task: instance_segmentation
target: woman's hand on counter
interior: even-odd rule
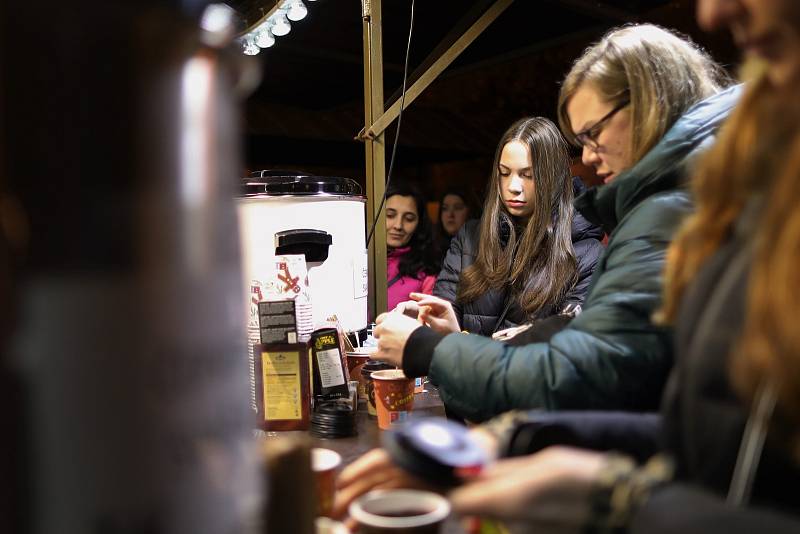
[[[407,341],[412,332],[423,325],[418,321],[398,312],[388,312],[378,316],[376,320],[376,325],[373,334],[378,341],[377,345],[378,349],[372,356],[373,359],[378,359],[389,363],[398,367],[402,366],[403,351]]]
[[[443,334],[455,333],[460,331],[460,326],[454,310],[450,302],[435,296],[421,293],[412,293],[408,296],[415,302],[418,308],[418,319],[438,333]]]

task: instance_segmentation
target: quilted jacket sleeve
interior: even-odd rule
[[[664,383],[672,363],[671,335],[667,329],[652,324],[650,317],[660,304],[662,271],[666,250],[673,233],[691,207],[685,192],[674,191],[650,197],[638,206],[616,230],[600,262],[582,313],[547,342],[514,347],[480,336],[456,334],[447,335],[435,348],[428,376],[439,385],[440,394],[450,410],[469,420],[478,422],[512,409],[546,408],[550,409],[649,410],[657,409]]]
[[[433,289],[433,295],[437,296],[451,302],[459,322],[463,327],[463,309],[456,303],[456,299],[458,284],[461,272],[463,268],[464,241],[467,237],[466,231],[468,225],[477,224],[472,221],[468,221],[451,240],[450,246],[443,262],[441,271],[437,277],[435,285]]]
[[[593,239],[585,239],[575,244],[575,250],[578,263],[578,277],[576,282],[572,289],[567,293],[565,300],[565,306],[570,305],[583,305],[589,289],[592,278],[600,257],[604,251],[604,248],[600,241]]]

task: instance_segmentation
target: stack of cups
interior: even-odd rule
[[[314,329],[313,311],[311,302],[306,298],[301,295],[295,299],[295,307],[298,341],[305,343],[309,340],[310,336]]]

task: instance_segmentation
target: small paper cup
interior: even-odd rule
[[[449,515],[451,508],[449,502],[442,496],[432,492],[416,490],[376,490],[368,493],[355,500],[349,507],[349,516],[359,524],[355,532],[363,534],[433,534],[439,532],[441,525]]]
[[[397,425],[402,424],[409,418],[413,406],[414,396],[414,380],[406,377],[402,370],[396,369],[374,371],[370,376],[373,380],[374,392],[379,428],[385,430]]]
[[[359,384],[358,391],[359,401],[367,402],[367,394],[366,389],[367,379],[362,375],[361,370],[366,362],[370,360],[370,355],[375,352],[376,348],[362,348],[354,351],[347,352],[347,363],[351,379],[357,380]]]
[[[342,464],[342,458],[338,453],[332,450],[323,448],[313,448],[311,451],[311,461],[316,485],[317,511],[317,516],[330,516],[332,510],[335,491],[335,477],[337,468]]]

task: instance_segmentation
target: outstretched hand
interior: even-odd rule
[[[591,516],[591,501],[589,497],[598,475],[605,462],[605,456],[598,453],[563,447],[552,447],[533,455],[501,460],[485,468],[481,474],[452,492],[450,498],[454,510],[462,515],[476,515],[488,517],[511,523],[525,523],[532,533],[538,527],[547,532],[580,533]]]
[[[350,503],[360,496],[374,489],[414,488],[419,489],[432,489],[429,485],[398,467],[392,461],[385,449],[373,449],[351,464],[343,470],[337,479],[337,489],[332,514],[335,518],[341,518],[345,516]]]
[[[418,320],[429,326],[435,331],[442,334],[446,334],[460,331],[460,326],[452,305],[449,301],[430,295],[419,293],[412,293],[408,296],[416,303],[418,310]]]

